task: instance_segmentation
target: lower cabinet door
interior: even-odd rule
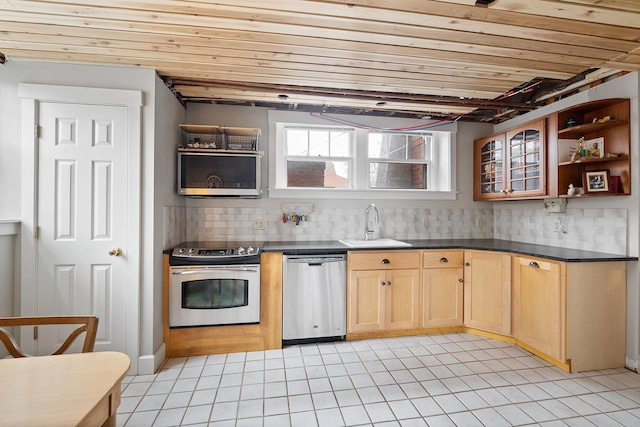
[[[511,335],[511,256],[505,253],[476,251],[465,251],[464,282],[464,322],[466,326],[504,335]]]
[[[404,270],[388,270],[386,273],[386,316],[385,329],[410,329],[417,328],[419,324],[419,269],[406,269]]]
[[[428,269],[423,269],[422,298],[422,316],[421,327],[428,328],[459,326],[463,325],[463,268],[432,268]]]
[[[385,308],[386,274],[385,270],[364,270],[362,271],[351,271],[349,275],[347,301],[347,332],[353,333],[358,332],[376,331],[384,328],[385,320]]]
[[[513,274],[514,311],[513,318],[514,338],[534,348],[559,361],[564,362],[565,348],[563,336],[567,333],[564,328],[565,320],[564,303],[565,299],[561,271],[562,264],[545,260],[514,256],[512,264]]]

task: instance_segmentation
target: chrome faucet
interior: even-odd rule
[[[373,228],[374,229],[370,229],[369,224],[370,226],[369,215],[371,208],[373,208],[375,215],[374,219],[376,224],[379,224],[379,215],[378,208],[374,204],[370,204],[366,209],[365,216],[364,240],[370,240],[372,235],[375,231],[375,224]]]

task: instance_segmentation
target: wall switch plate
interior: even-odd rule
[[[480,216],[476,216],[475,219],[475,226],[477,227],[481,227],[483,224],[482,218]]]
[[[543,212],[548,213],[564,213],[567,207],[567,203],[566,199],[553,199],[551,200],[545,200],[543,204]]]
[[[265,228],[265,224],[264,220],[254,220],[254,229],[257,230],[264,230]]]
[[[422,227],[427,228],[429,224],[429,221],[427,216],[423,216],[422,219]]]

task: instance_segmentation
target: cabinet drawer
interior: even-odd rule
[[[423,268],[458,268],[463,266],[463,251],[456,250],[452,251],[432,250],[434,251],[423,251],[422,256]]]
[[[419,268],[419,252],[414,250],[402,250],[400,251],[361,251],[348,253],[348,268],[351,270],[376,270]]]

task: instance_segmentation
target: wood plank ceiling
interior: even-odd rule
[[[186,102],[211,102],[318,111],[442,118],[497,122],[540,106],[550,92],[589,83],[592,76],[612,78],[627,71],[640,71],[640,0],[176,0],[0,0],[0,62],[23,59],[79,63],[100,63],[153,67],[180,99]]]

